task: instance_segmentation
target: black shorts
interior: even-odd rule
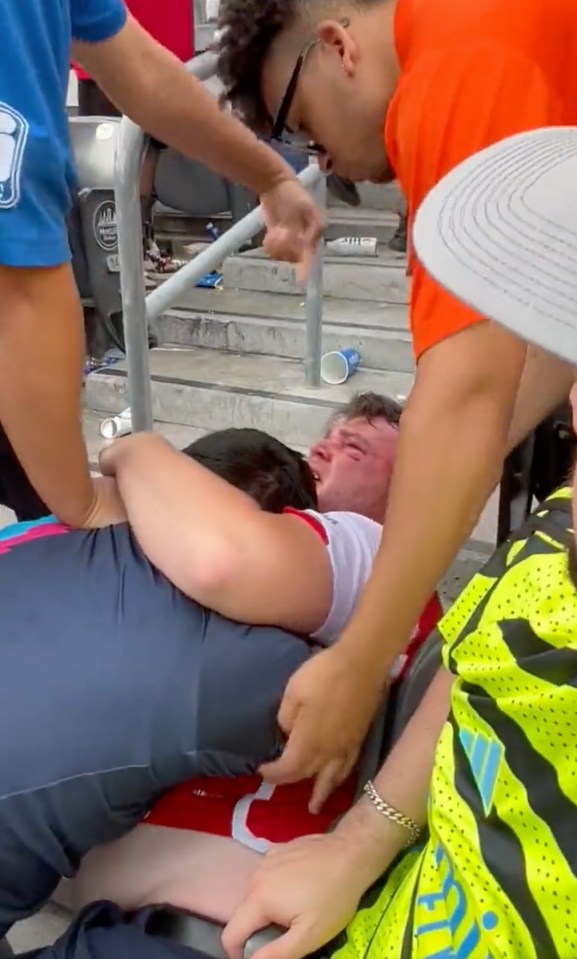
[[[14,511],[19,521],[28,521],[41,518],[50,512],[36,492],[23,469],[1,425],[0,426],[0,505],[6,506]]]

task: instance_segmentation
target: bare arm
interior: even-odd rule
[[[81,425],[81,393],[84,340],[82,314],[70,266],[39,269],[16,269],[0,266],[0,419],[30,481],[50,511],[71,526],[88,526],[122,517],[122,510],[111,486],[95,486],[91,480]]]
[[[331,835],[301,839],[267,855],[254,878],[248,895],[225,931],[223,942],[231,959],[241,959],[245,942],[255,932],[273,922],[289,930],[286,934],[257,953],[257,959],[298,959],[313,952],[342,930],[352,918],[365,891],[384,873],[406,841],[406,831],[381,815],[367,799],[363,798],[345,816]],[[426,820],[426,808],[437,740],[448,715],[453,676],[444,669],[440,669],[423,700],[375,781],[376,789],[385,800],[423,825]]]
[[[365,652],[367,661],[378,662],[388,671],[391,658],[405,645],[413,623],[476,522],[502,467],[515,399],[527,350],[520,341],[486,320],[441,342],[427,352],[419,362],[415,384],[401,423],[399,446],[381,544],[371,578],[354,617],[340,642]]]
[[[316,533],[298,517],[264,513],[251,498],[185,455],[176,451],[160,437],[150,434],[130,437],[119,441],[105,453],[102,459],[102,470],[115,474],[133,531],[146,555],[175,585],[192,598],[230,618],[255,624],[273,624],[302,633],[315,632],[329,613],[332,591],[331,569],[326,549]]]
[[[377,705],[382,685],[396,655],[406,646],[413,624],[473,526],[502,468],[510,422],[525,357],[525,345],[486,320],[455,335],[429,349],[419,362],[415,384],[401,422],[398,451],[380,548],[369,580],[352,619],[336,645],[305,664],[289,681],[278,718],[289,739],[281,758],[264,770],[265,778],[275,782],[292,781],[318,773],[314,802],[322,801],[347,774],[355,760]]]
[[[74,57],[82,65],[120,110],[151,134],[187,155],[205,163],[224,176],[242,184],[259,195],[265,193],[281,181],[294,178],[293,172],[276,153],[258,141],[254,134],[235,118],[221,111],[217,102],[196,79],[189,75],[175,56],[153,40],[130,15],[123,29],[111,39],[98,44],[74,43]]]

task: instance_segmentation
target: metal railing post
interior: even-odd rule
[[[127,366],[128,394],[134,431],[151,430],[153,425],[148,335],[146,316],[146,304],[140,195],[141,162],[145,139],[144,131],[128,119],[122,118],[118,136],[115,169],[115,194],[118,231],[118,250],[124,332]]]
[[[320,387],[321,378],[323,284],[324,241],[322,237],[310,267],[307,285],[306,296],[306,351],[304,360],[306,385],[312,387]],[[326,177],[320,173],[317,163],[314,160],[308,168],[316,170],[318,176],[311,190],[322,212],[326,215],[327,191]]]
[[[123,118],[119,128],[115,166],[115,192],[118,229],[118,249],[124,329],[127,363],[128,393],[134,431],[151,430],[153,424],[148,335],[149,324],[171,306],[204,275],[219,267],[225,258],[233,254],[261,230],[263,223],[261,209],[257,207],[147,297],[145,292],[140,197],[140,172],[146,134],[128,118]],[[311,267],[307,291],[307,346],[305,364],[307,385],[319,386],[322,313],[322,279],[323,253],[320,245]],[[303,184],[314,190],[321,207],[326,206],[326,181],[315,162],[298,175]],[[214,53],[208,52],[187,63],[187,69],[200,80],[207,80],[215,74],[217,58]]]
[[[115,165],[115,195],[118,230],[118,248],[123,320],[127,366],[128,394],[134,431],[152,430],[153,424],[146,299],[143,256],[140,190],[141,162],[145,141],[145,132],[125,116],[121,122],[118,134]],[[205,80],[214,75],[217,57],[212,53],[207,53],[189,62],[186,68],[200,80]]]

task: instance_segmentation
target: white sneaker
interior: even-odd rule
[[[377,255],[377,237],[363,237],[349,236],[327,241],[326,244],[326,249],[332,253],[345,256],[373,257]]]

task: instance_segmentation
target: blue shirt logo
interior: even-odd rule
[[[17,206],[20,198],[20,191],[22,168],[25,148],[29,130],[29,124],[22,115],[7,104],[0,102],[0,209],[11,209]]]
[[[416,904],[415,936],[419,944],[419,955],[426,959],[471,959],[479,954],[479,949],[482,945],[483,933],[493,931],[498,924],[498,916],[491,910],[487,910],[480,916],[480,924],[471,912],[465,890],[455,875],[450,861],[444,849],[439,844],[435,851],[435,859],[437,867],[442,878],[439,891],[417,896]],[[492,959],[491,952],[487,950],[482,959]]]

